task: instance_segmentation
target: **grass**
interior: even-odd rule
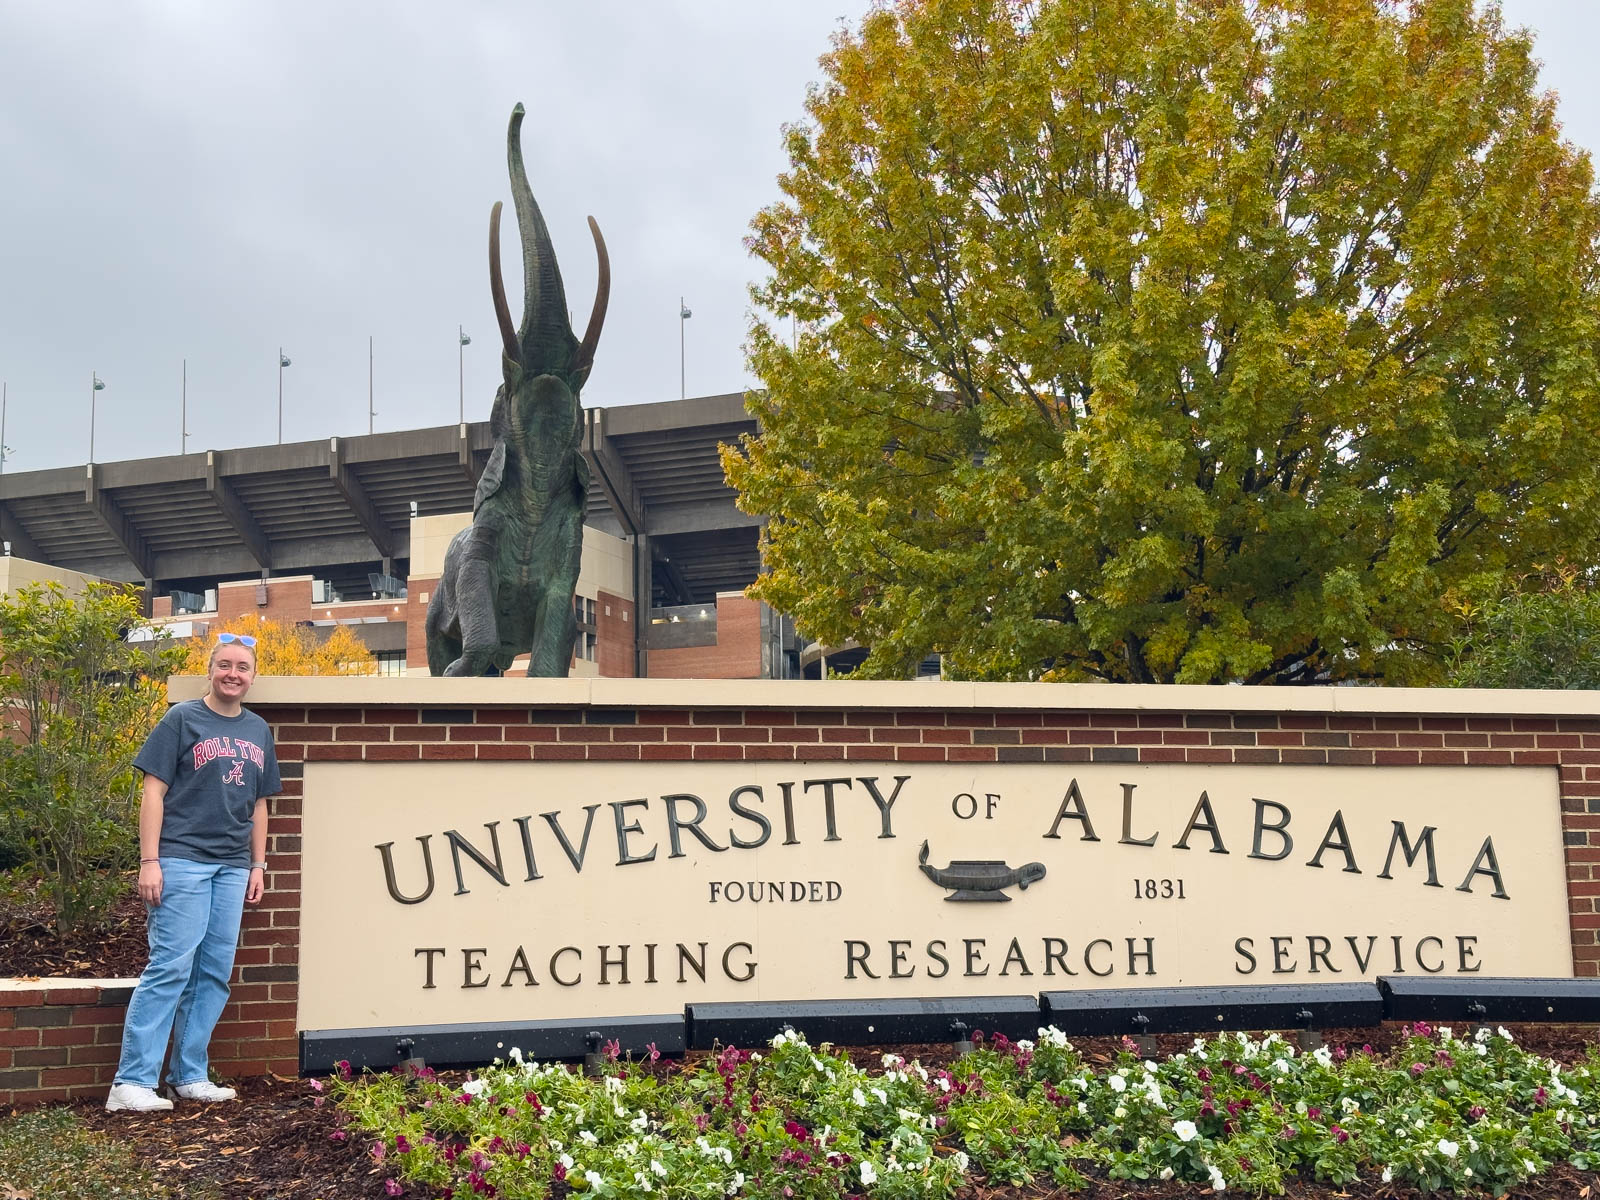
[[[69,1196],[87,1200],[157,1200],[173,1194],[136,1161],[132,1149],[113,1138],[88,1128],[69,1108],[48,1107],[0,1119],[0,1196],[10,1200],[41,1200]]]

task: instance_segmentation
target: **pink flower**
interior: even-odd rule
[[[604,1054],[609,1061],[616,1061],[620,1056],[621,1052],[620,1041],[617,1039],[613,1039],[604,1043],[602,1047]]]
[[[348,1134],[343,1130],[335,1130],[329,1134],[329,1140],[336,1143],[342,1143],[347,1140]]]
[[[1413,1063],[1409,1071],[1413,1077],[1421,1077],[1425,1071],[1424,1065],[1420,1063]]]
[[[311,1089],[315,1092],[320,1093],[324,1091],[324,1085],[319,1079],[313,1079],[308,1081]]]
[[[1337,1143],[1342,1144],[1349,1140],[1349,1133],[1336,1123],[1330,1129],[1333,1134]]]
[[[402,1195],[403,1188],[394,1178],[385,1179],[384,1185],[386,1194],[393,1197]]]
[[[335,1064],[342,1079],[349,1080],[352,1074],[350,1061],[341,1059]]]
[[[381,1141],[373,1144],[369,1152],[372,1159],[376,1162],[383,1162],[386,1152],[384,1144]]]
[[[652,1042],[647,1044],[648,1060],[653,1063],[659,1060],[660,1056],[656,1043]]]
[[[408,1153],[412,1148],[408,1140],[404,1134],[400,1134],[395,1136],[395,1149],[397,1153],[402,1154]]]
[[[560,1182],[565,1180],[567,1174],[566,1167],[558,1161],[554,1164],[552,1173],[554,1181]]]
[[[1469,1108],[1468,1116],[1471,1120],[1475,1121],[1480,1119],[1485,1115],[1486,1109],[1482,1106],[1474,1105]]]

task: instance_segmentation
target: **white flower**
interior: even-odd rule
[[[568,1153],[562,1153],[559,1159],[564,1169],[569,1171],[575,1166],[575,1161]]]
[[[658,1160],[652,1159],[649,1165],[652,1172],[659,1177],[665,1177],[667,1174],[667,1170],[663,1164]]]
[[[1016,1043],[1019,1050],[1025,1052],[1032,1051],[1035,1047],[1035,1043],[1027,1039],[1019,1039]]]
[[[887,1104],[888,1098],[886,1091],[881,1088],[875,1087],[871,1089],[872,1094],[880,1103]]]
[[[852,1100],[855,1105],[863,1107],[867,1104],[865,1095],[860,1087],[855,1087],[852,1092]]]
[[[1213,1191],[1219,1193],[1226,1190],[1226,1183],[1220,1171],[1215,1165],[1207,1164]]]
[[[1159,1173],[1159,1179],[1162,1181],[1170,1180],[1174,1174],[1174,1170],[1170,1167],[1163,1167]]]
[[[1496,1031],[1499,1037],[1513,1043],[1515,1042],[1515,1037],[1503,1026],[1499,1026]]]
[[[475,1096],[484,1093],[488,1086],[486,1081],[481,1079],[470,1079],[462,1084],[462,1091],[467,1094]]]
[[[1319,1064],[1325,1067],[1331,1066],[1332,1060],[1332,1052],[1325,1044],[1314,1050],[1312,1055]]]
[[[1538,1168],[1535,1162],[1530,1159],[1523,1159],[1523,1165],[1525,1170],[1531,1174],[1537,1172]]]
[[[1463,1174],[1465,1178],[1471,1178],[1473,1175],[1473,1170],[1469,1167],[1463,1168]]]
[[[1157,1073],[1157,1065],[1153,1061],[1145,1060],[1143,1064],[1143,1068],[1147,1074],[1153,1074]]]
[[[1196,1123],[1186,1120],[1181,1120],[1173,1123],[1173,1131],[1182,1142],[1189,1142],[1199,1135]]]
[[[1126,1081],[1121,1075],[1113,1074],[1107,1080],[1109,1086],[1114,1092],[1121,1093],[1126,1089],[1127,1085]]]
[[[940,1076],[937,1081],[939,1087],[942,1092],[950,1092],[950,1085],[949,1081],[946,1077]]]
[[[877,1178],[877,1172],[873,1165],[870,1161],[862,1161],[860,1165],[860,1177],[861,1181],[864,1186],[869,1186],[875,1182]]]
[[[524,1063],[523,1055],[519,1047],[513,1046],[508,1053],[511,1060],[520,1066]]]
[[[620,1093],[624,1088],[624,1083],[621,1077],[617,1076],[607,1076],[604,1081],[604,1088],[607,1093]]]
[[[1381,1175],[1381,1181],[1385,1183],[1391,1182],[1393,1178],[1392,1168],[1386,1166]]]
[[[727,1195],[731,1196],[736,1194],[740,1188],[744,1185],[746,1178],[742,1172],[736,1171],[733,1178],[727,1185],[725,1190]]]
[[[959,1171],[964,1174],[968,1170],[969,1164],[969,1157],[965,1151],[957,1151],[954,1157]]]
[[[590,1188],[592,1189],[600,1187],[603,1183],[603,1178],[598,1173],[591,1169],[584,1172],[584,1177]]]
[[[1459,1149],[1459,1144],[1447,1139],[1440,1139],[1437,1145],[1438,1152],[1445,1157],[1452,1159],[1456,1157]]]
[[[1118,1105],[1114,1111],[1114,1116],[1119,1119],[1124,1118],[1127,1114],[1126,1106]]]
[[[1442,1042],[1448,1042],[1452,1040],[1454,1036],[1451,1027],[1445,1026],[1438,1026],[1437,1032]]]
[[[592,1131],[585,1129],[579,1131],[578,1136],[581,1141],[590,1146],[594,1146],[598,1144],[598,1138]]]

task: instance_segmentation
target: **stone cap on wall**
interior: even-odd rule
[[[1258,712],[1441,715],[1466,714],[1600,716],[1600,691],[1322,686],[1302,687],[1037,683],[634,679],[596,677],[556,679],[502,678],[438,678],[414,675],[401,677],[259,677],[249,694],[249,705],[523,707],[548,708],[759,709],[823,709]],[[169,697],[173,702],[197,698],[206,690],[203,677],[177,675],[169,680]]]

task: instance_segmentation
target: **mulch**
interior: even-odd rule
[[[104,926],[63,936],[57,935],[53,907],[40,882],[30,888],[10,893],[0,905],[0,978],[71,976],[83,978],[121,978],[138,976],[146,963],[145,911],[142,902],[131,891],[114,905]]]
[[[367,1144],[357,1135],[335,1140],[341,1126],[338,1110],[318,1098],[305,1081],[273,1075],[228,1081],[241,1092],[238,1103],[180,1104],[171,1114],[106,1114],[99,1102],[83,1101],[73,1106],[87,1125],[123,1139],[158,1179],[180,1196],[210,1183],[222,1195],[251,1200],[365,1200],[384,1196],[386,1173],[370,1160]],[[144,915],[136,896],[119,904],[108,927],[67,941],[56,939],[47,906],[37,900],[8,904],[0,914],[0,976],[136,976],[145,964]],[[1057,1196],[1091,1200],[1163,1200],[1212,1194],[1207,1187],[1174,1182],[1132,1184],[1091,1175],[1088,1189],[1071,1194],[1049,1186],[970,1189],[964,1200],[1038,1200]],[[1512,1026],[1524,1048],[1567,1063],[1579,1060],[1588,1046],[1600,1044],[1600,1026]],[[1510,1195],[1529,1200],[1600,1200],[1600,1176],[1560,1164]],[[1294,1182],[1285,1194],[1297,1200],[1341,1200],[1345,1197],[1406,1200],[1419,1195],[1414,1189],[1382,1184],[1375,1178],[1345,1189]],[[849,1053],[859,1064],[876,1068],[889,1050],[934,1066],[948,1063],[953,1054],[949,1044],[852,1048]],[[1404,1035],[1400,1025],[1324,1031],[1329,1043],[1386,1051]],[[1111,1038],[1074,1038],[1074,1043],[1091,1062],[1108,1063],[1121,1044]],[[1163,1057],[1189,1047],[1191,1035],[1161,1035],[1156,1044]],[[666,1059],[655,1069],[669,1071],[680,1068]],[[415,1199],[423,1194],[409,1187],[404,1194]]]

